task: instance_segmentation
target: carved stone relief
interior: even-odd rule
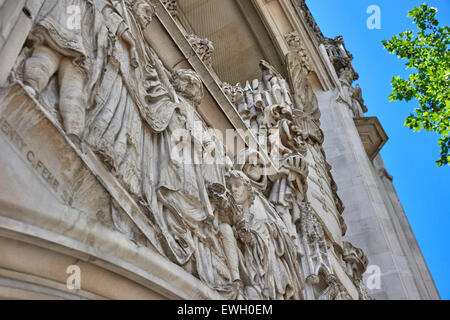
[[[372,300],[368,294],[363,282],[363,273],[365,272],[368,265],[368,260],[366,256],[362,250],[353,246],[350,242],[344,242],[344,246],[343,259],[346,264],[347,273],[354,282],[357,288],[361,300]]]
[[[279,166],[278,173],[263,180],[258,174],[266,165],[257,151],[249,149],[239,155],[240,159],[238,169],[245,173],[250,179],[253,185],[265,195],[283,222],[286,232],[292,240],[301,271],[302,286],[306,291],[315,292],[314,299],[348,299],[349,295],[333,275],[334,271],[329,260],[330,248],[327,237],[308,200],[307,193],[309,171],[312,165],[320,177],[329,184],[329,198],[334,207],[338,208],[337,214],[344,235],[346,227],[341,215],[344,206],[336,194],[337,189],[330,173],[331,168],[326,162],[322,147],[323,135],[320,126],[317,100],[307,78],[309,71],[307,66],[308,60],[297,47],[288,60],[292,62],[289,68],[291,84],[294,90],[292,95],[289,85],[274,68],[264,61],[260,63],[262,78],[246,82],[243,87],[240,83],[235,86],[225,83],[222,86],[224,92],[235,106],[245,123],[265,146],[264,151],[268,153],[271,160]],[[307,161],[307,154],[311,154],[314,161],[314,165]],[[340,264],[346,265],[341,257]],[[317,150],[311,153],[310,148]],[[325,189],[321,192],[326,193]]]
[[[324,38],[324,37],[320,29],[314,19],[306,4],[306,0],[292,0],[292,2],[294,6],[298,11],[301,16],[303,16],[307,24],[311,29],[319,42],[321,42]]]
[[[138,209],[143,211],[148,227],[138,226],[135,218],[116,198],[102,197],[98,218],[137,245],[150,247],[228,299],[327,299],[348,298],[348,294],[336,278],[330,260],[329,239],[307,196],[309,171],[318,170],[325,177],[322,182],[333,187],[322,148],[323,134],[320,128],[318,102],[308,78],[312,65],[293,34],[287,40],[294,51],[287,57],[289,78],[287,82],[268,62],[260,61],[261,78],[246,82],[244,86],[223,84],[223,90],[233,104],[247,126],[264,146],[263,150],[242,149],[233,163],[207,163],[200,161],[212,147],[220,156],[226,154],[223,144],[214,134],[203,134],[209,129],[197,111],[201,104],[204,90],[201,77],[193,70],[167,70],[142,35],[154,16],[154,8],[149,1],[89,0],[56,1],[46,0],[43,5],[14,69],[12,80],[2,92],[2,97],[14,96],[17,86],[24,87],[30,100],[44,109],[51,122],[57,125],[76,151],[83,154],[92,153],[112,181],[117,182]],[[84,169],[72,176],[73,186],[66,195],[69,206],[82,194],[88,194],[90,185],[100,184]],[[344,249],[344,257],[350,277],[361,287],[361,254],[349,247]],[[210,65],[213,48],[211,41],[191,35],[188,40],[206,65]],[[68,29],[66,5],[79,5],[81,12],[80,28]],[[265,174],[266,165],[261,152],[267,153],[279,171],[270,175]],[[308,158],[311,148],[317,148],[322,158],[314,165]],[[163,1],[172,15],[176,13],[176,1]],[[340,202],[334,189],[331,196],[336,203]],[[309,291],[317,293],[314,297],[305,293]]]
[[[161,0],[162,2],[165,6],[169,13],[174,17],[178,16],[177,15],[178,7],[178,0]]]
[[[197,35],[191,34],[186,37],[189,42],[200,58],[205,64],[205,65],[209,67],[211,66],[214,49],[213,43],[209,40],[205,38],[201,38]]]
[[[355,118],[362,117],[367,110],[367,108],[364,104],[361,89],[358,84],[354,88],[352,85],[354,81],[358,80],[359,76],[354,69],[352,65],[353,56],[346,50],[342,36],[339,36],[333,39],[325,38],[323,43],[324,43],[328,56],[335,70],[341,85],[343,93],[338,96],[338,100],[343,102],[348,105]]]

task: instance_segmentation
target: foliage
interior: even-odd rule
[[[439,143],[441,150],[441,157],[437,162],[437,166],[448,165],[450,161],[449,151],[450,147],[450,56],[449,47],[450,43],[449,26],[440,27],[436,17],[437,9],[424,4],[408,12],[408,17],[412,18],[418,29],[416,33],[406,31],[396,35],[390,40],[381,42],[390,53],[396,54],[399,58],[408,60],[406,67],[413,70],[408,79],[404,79],[399,76],[393,77],[392,83],[393,91],[389,97],[391,101],[409,101],[414,98],[418,100],[420,106],[405,121],[405,126],[416,131],[426,130],[435,132],[440,136]]]

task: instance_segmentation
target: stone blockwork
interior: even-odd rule
[[[358,130],[355,123],[366,123],[361,88],[351,86],[357,77],[341,38],[325,39],[302,1],[230,0],[224,1],[168,0],[63,0],[22,1],[0,0],[0,15],[11,17],[0,24],[0,76],[0,165],[0,253],[0,298],[114,299],[287,299],[332,300],[371,299],[364,282],[364,273],[369,264],[380,264],[384,280],[399,286],[372,293],[379,298],[432,298],[421,293],[434,288],[423,261],[420,265],[418,247],[411,244],[412,234],[378,153],[385,138],[377,120]],[[81,285],[76,289],[66,286],[67,269],[75,265],[80,269]],[[362,225],[390,238],[373,243],[362,235]],[[359,136],[380,137],[364,144]],[[399,239],[394,253],[391,238]],[[423,283],[417,283],[416,274],[423,274]],[[233,29],[237,37],[225,36]],[[398,267],[406,266],[397,277]]]

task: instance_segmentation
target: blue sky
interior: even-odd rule
[[[449,274],[450,256],[450,167],[437,168],[435,162],[439,157],[439,148],[436,134],[423,132],[416,133],[403,126],[404,120],[418,105],[417,101],[403,102],[389,102],[388,96],[392,90],[391,85],[392,76],[400,75],[404,77],[408,75],[405,65],[406,60],[401,60],[384,50],[381,41],[406,30],[415,30],[415,26],[407,16],[408,11],[424,2],[438,9],[438,19],[441,25],[450,25],[450,0],[423,1],[407,0],[307,0],[306,2],[322,31],[326,37],[333,38],[338,35],[343,35],[346,47],[354,56],[353,64],[360,77],[358,81],[363,91],[363,97],[369,110],[366,116],[377,116],[389,136],[389,140],[381,152],[389,173],[394,176],[394,184],[416,237],[442,298],[450,300],[450,278]],[[381,10],[381,30],[369,30],[365,24],[370,15],[365,12],[370,5],[378,5]]]

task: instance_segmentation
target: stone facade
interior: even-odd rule
[[[47,299],[251,299],[364,300],[374,298],[431,299],[439,297],[378,152],[388,138],[377,119],[367,117],[360,87],[351,86],[357,75],[341,38],[328,39],[323,36],[303,1],[268,0],[89,0],[0,0],[0,149],[0,182],[0,298]],[[371,263],[381,267],[381,289],[367,291],[364,273]],[[80,285],[74,288],[67,284],[74,266],[78,267]]]

